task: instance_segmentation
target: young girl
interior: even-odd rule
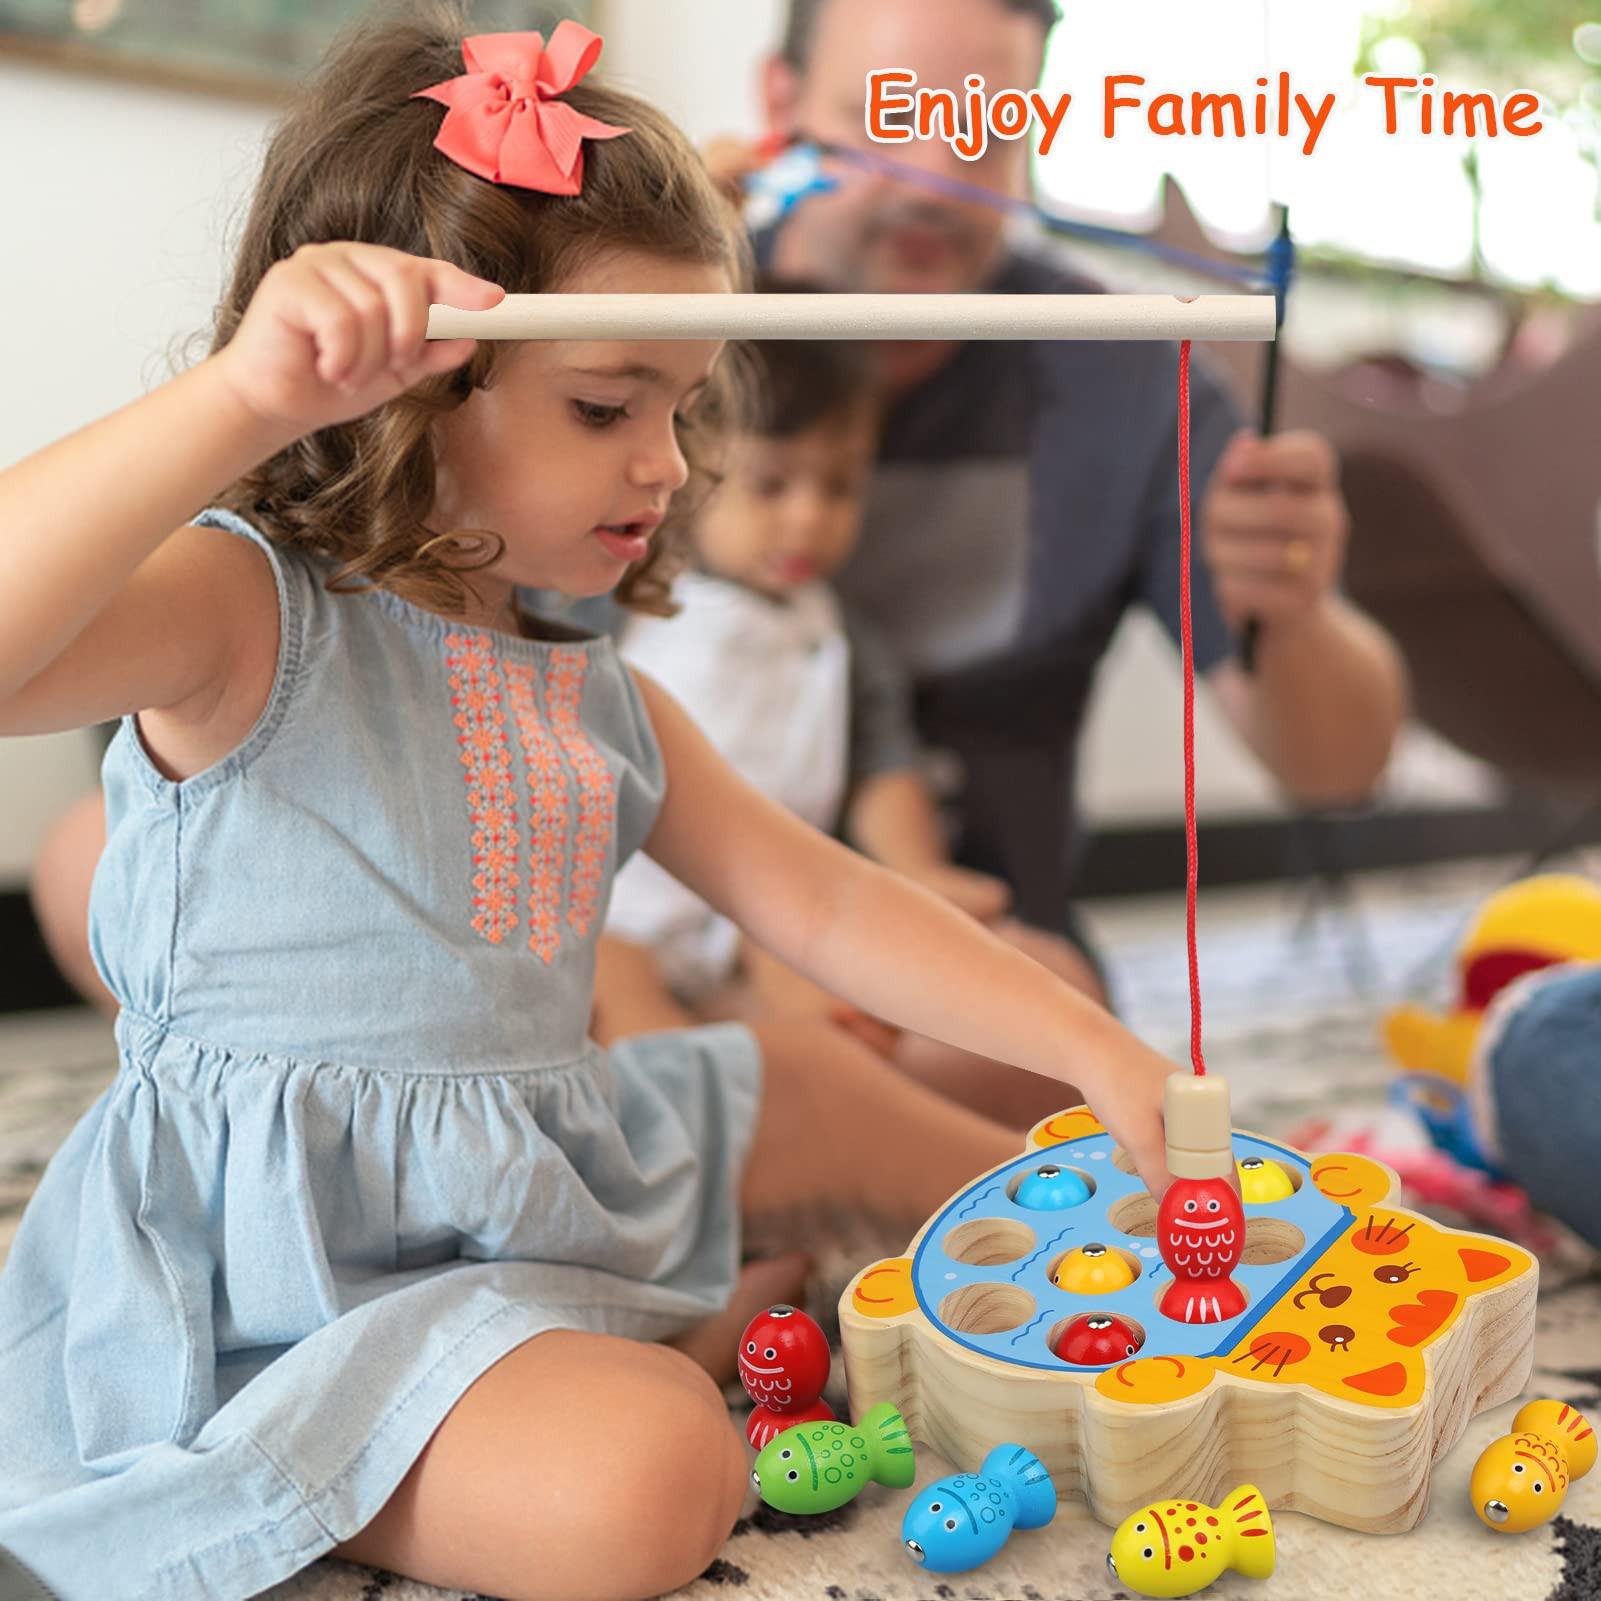
[[[669,697],[623,668],[609,643],[519,613],[519,586],[660,604],[669,519],[703,441],[696,397],[721,382],[716,341],[426,343],[429,304],[488,309],[506,292],[727,293],[748,281],[738,236],[691,147],[649,106],[581,81],[600,44],[580,28],[466,40],[455,18],[363,28],[340,47],[274,137],[206,361],[0,474],[0,729],[18,735],[125,716],[105,765],[109,832],[92,902],[94,958],[119,1004],[120,1071],[43,1173],[0,1279],[0,1550],[63,1601],[216,1601],[255,1594],[330,1551],[420,1579],[508,1598],[657,1595],[699,1573],[730,1531],[748,1479],[746,1453],[709,1376],[773,1284],[737,1272],[740,1215],[818,1193],[919,1215],[1017,1147],[1002,1127],[912,1084],[837,1029],[722,1025],[634,1039],[608,1054],[588,1040],[595,941],[616,864],[639,846],[790,965],[873,1014],[1080,1086],[1153,1186],[1164,1184],[1159,1097],[1170,1064],[970,918],[800,823],[732,775]]]

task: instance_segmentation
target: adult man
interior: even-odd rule
[[[918,720],[925,738],[961,759],[960,859],[1006,877],[1026,921],[1071,932],[1073,751],[1095,668],[1128,605],[1142,600],[1178,638],[1180,523],[1175,449],[1176,349],[1165,343],[887,343],[877,348],[892,402],[860,547],[838,584],[884,631],[918,680]],[[1241,429],[1222,390],[1198,364],[1193,370],[1192,453],[1198,536],[1193,582],[1195,660],[1237,731],[1294,799],[1326,804],[1361,797],[1382,771],[1405,706],[1405,672],[1391,640],[1336,592],[1349,527],[1332,450],[1319,435],[1294,431],[1264,439]],[[1038,83],[1055,0],[790,0],[781,50],[761,67],[761,95],[770,134],[796,132],[1020,198],[1029,192],[1027,141],[992,141],[977,162],[962,162],[940,138],[877,146],[864,131],[867,74],[889,67],[912,70],[919,87],[954,89],[976,72],[994,92]],[[776,273],[856,292],[1081,292],[1095,286],[1007,244],[1004,210],[839,162],[837,190],[803,199],[776,229],[756,238],[758,258]],[[1261,623],[1255,674],[1243,670],[1231,643],[1249,616]],[[707,154],[727,172],[739,169],[738,154],[726,140]]]

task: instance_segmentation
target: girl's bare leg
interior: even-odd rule
[[[1022,1070],[920,1035],[906,1033],[856,1012],[758,948],[747,945],[742,956],[745,977],[714,996],[702,1015],[753,1022],[786,1018],[827,1018],[888,1059],[915,1081],[1022,1134],[1042,1119],[1083,1099],[1073,1085]],[[993,931],[1102,1005],[1108,1004],[1105,990],[1089,961],[1068,941],[1008,918],[992,926]]]
[[[745,1172],[740,1201],[746,1213],[776,1212],[831,1198],[920,1222],[954,1191],[1022,1148],[1015,1130],[912,1079],[853,1034],[820,1016],[766,1013],[760,994],[732,986],[702,1015],[690,1013],[667,991],[651,954],[639,946],[602,938],[596,990],[596,1037],[603,1045],[634,1034],[738,1017],[750,1025],[760,1041],[764,1065],[763,1095],[755,1141]],[[1054,1109],[1073,1103],[1077,1096],[1054,1081],[1040,1080]],[[811,986],[821,1005],[829,998]]]
[[[1018,1133],[914,1080],[844,1030],[822,1020],[782,1019],[753,1026],[763,1053],[764,1085],[757,1130],[744,1175],[740,1201],[747,1214],[772,1213],[823,1199],[918,1223],[981,1172],[1021,1152]]]
[[[597,1334],[555,1329],[517,1347],[468,1387],[375,1519],[331,1554],[438,1586],[521,1601],[633,1601],[676,1589],[702,1573],[722,1548],[741,1509],[749,1474],[748,1451],[715,1384],[688,1357],[671,1348]]]

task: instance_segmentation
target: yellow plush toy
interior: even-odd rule
[[[1383,1021],[1387,1049],[1403,1070],[1394,1094],[1420,1117],[1434,1146],[1462,1166],[1498,1180],[1507,1177],[1488,1150],[1470,1109],[1473,1076],[1483,1071],[1479,1049],[1481,1030],[1488,1008],[1513,981],[1532,972],[1601,959],[1601,888],[1581,876],[1552,874],[1520,880],[1490,897],[1456,952],[1456,1002],[1443,1016],[1414,1005],[1398,1006]]]
[[[1441,1078],[1460,1089],[1466,1087],[1474,1048],[1485,1009],[1507,984],[1524,973],[1568,962],[1601,960],[1601,887],[1577,875],[1552,874],[1521,880],[1491,896],[1465,937],[1456,957],[1457,991],[1454,1007],[1443,1016],[1411,1004],[1391,1010],[1385,1021],[1385,1042],[1391,1054],[1405,1071]]]

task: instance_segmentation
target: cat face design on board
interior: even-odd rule
[[[1420,1401],[1428,1378],[1423,1352],[1448,1332],[1472,1297],[1496,1288],[1533,1266],[1529,1254],[1512,1245],[1448,1229],[1418,1215],[1380,1205],[1392,1189],[1389,1173],[1377,1164],[1348,1152],[1314,1160],[1310,1177],[1322,1193],[1359,1212],[1352,1224],[1228,1354],[1208,1359],[1145,1358],[1102,1375],[1096,1386],[1103,1394],[1132,1403],[1173,1401],[1200,1391],[1221,1371],[1251,1382],[1301,1384],[1356,1404],[1401,1408]]]

